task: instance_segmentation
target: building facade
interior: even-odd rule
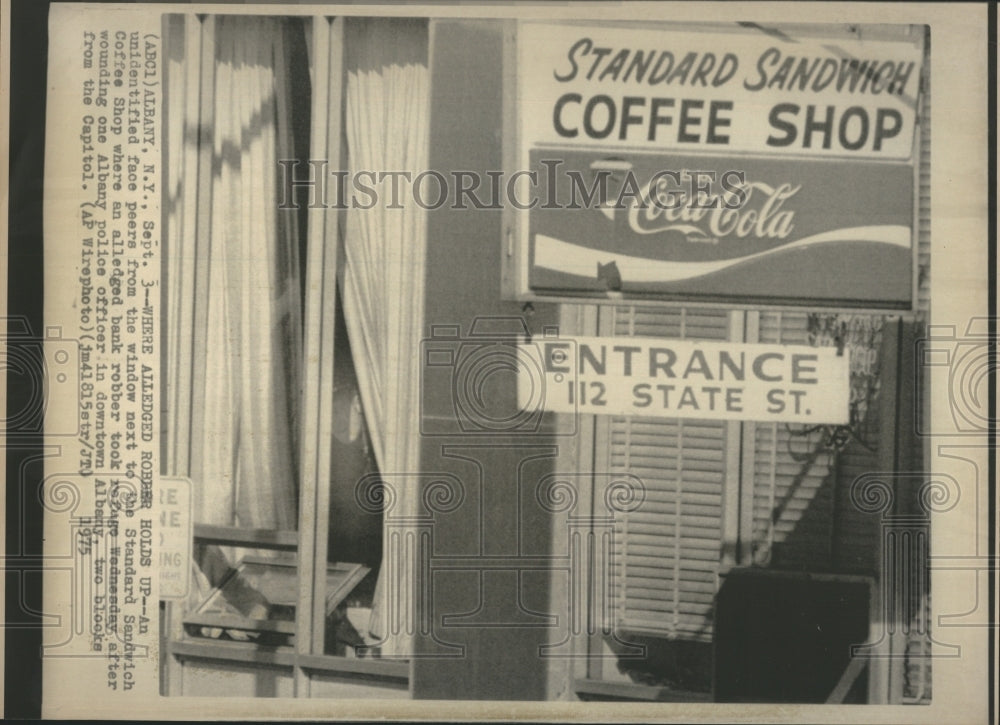
[[[928,555],[929,515],[919,489],[927,452],[913,433],[925,415],[914,346],[929,312],[930,85],[927,62],[918,63],[906,87],[916,126],[904,157],[893,168],[910,178],[900,201],[860,198],[842,186],[843,170],[877,174],[878,163],[798,153],[826,213],[861,224],[895,202],[909,211],[909,270],[874,270],[912,282],[905,310],[769,298],[766,284],[756,296],[632,291],[624,263],[617,280],[598,270],[595,287],[512,285],[520,225],[536,223],[507,204],[433,203],[434,183],[396,205],[361,191],[358,174],[436,171],[450,183],[521,169],[515,154],[534,100],[513,90],[533,71],[516,52],[531,23],[431,18],[175,16],[164,21],[167,49],[166,350],[164,475],[190,480],[194,492],[195,558],[189,594],[165,605],[162,689],[168,694],[462,699],[920,703],[931,698]],[[553,412],[519,404],[523,375],[507,352],[514,342],[550,336],[818,347],[850,351],[851,392],[848,424]],[[928,57],[924,27],[778,27],[622,23],[618,31],[706,38],[719,49],[710,71],[704,56],[691,60],[707,88],[722,70],[726,39],[764,38],[781,52],[799,42],[842,50],[861,39]],[[786,160],[739,149],[703,158],[754,172]],[[849,148],[869,126],[839,125]],[[602,134],[601,121],[580,116],[580,132]],[[598,40],[603,26],[561,24]],[[694,92],[682,77],[667,93]]]

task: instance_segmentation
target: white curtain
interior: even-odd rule
[[[343,306],[364,410],[380,472],[389,475],[389,484],[397,487],[395,516],[404,515],[415,499],[415,482],[399,475],[419,470],[419,346],[423,318],[426,247],[426,212],[415,204],[404,183],[399,200],[404,208],[390,208],[385,185],[374,209],[349,209],[347,214],[342,279]],[[427,65],[427,28],[424,22],[405,19],[350,19],[346,28],[346,132],[350,172],[409,171],[413,177],[427,168],[429,139],[429,79]],[[398,586],[407,591],[415,575],[409,562],[397,571],[394,557],[383,556],[371,626],[372,635],[383,638],[382,654],[406,655],[409,647],[405,634],[413,631],[413,608],[404,603],[402,611],[392,611],[388,603],[407,600],[389,593]]]
[[[199,523],[257,528],[295,529],[296,518],[296,464],[301,336],[298,242],[295,214],[278,211],[277,158],[293,158],[284,29],[278,19],[229,16],[212,17],[203,23],[188,15],[185,25],[185,53],[171,60],[168,95],[167,286],[168,314],[167,473],[190,476],[195,486],[194,520]],[[203,569],[221,565],[216,551],[201,557]],[[205,83],[213,85],[209,107],[200,106]],[[214,57],[201,57],[201,49],[214,47]]]
[[[298,378],[301,336],[299,268],[295,214],[278,212],[277,159],[293,157],[287,105],[289,96],[282,27],[276,19],[221,16],[218,20],[211,224],[206,367],[206,396],[201,414],[204,418],[202,477],[206,482],[203,515],[245,528],[295,528],[297,424]],[[206,485],[211,479],[223,485]]]

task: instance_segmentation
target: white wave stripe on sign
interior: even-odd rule
[[[536,234],[534,262],[537,267],[578,276],[594,277],[597,266],[615,262],[623,279],[632,282],[674,282],[693,279],[721,271],[732,266],[796,248],[840,242],[861,242],[911,248],[911,229],[902,225],[874,225],[839,229],[808,236],[786,245],[738,258],[703,262],[684,262],[660,260],[617,254],[604,250],[591,249],[541,234]]]

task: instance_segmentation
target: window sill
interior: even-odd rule
[[[672,689],[667,687],[645,685],[630,683],[612,682],[590,679],[573,679],[573,690],[579,695],[585,695],[597,698],[609,698],[636,701],[655,702],[712,702],[711,693]]]
[[[327,655],[299,655],[290,647],[264,647],[248,642],[231,642],[214,640],[200,641],[185,639],[170,642],[170,654],[179,659],[209,660],[291,668],[297,666],[316,673],[335,674],[376,678],[388,684],[405,685],[409,679],[409,662],[405,661],[342,657]]]

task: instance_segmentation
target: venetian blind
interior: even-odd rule
[[[615,533],[615,615],[617,628],[650,635],[707,641],[711,639],[713,601],[717,590],[721,540],[725,426],[724,422],[693,419],[611,417],[607,423],[608,464],[612,473],[629,473],[640,478],[645,488],[645,503],[635,511],[618,517]],[[614,309],[611,333],[615,336],[718,340],[728,339],[728,314],[725,310],[669,309],[625,306]]]

